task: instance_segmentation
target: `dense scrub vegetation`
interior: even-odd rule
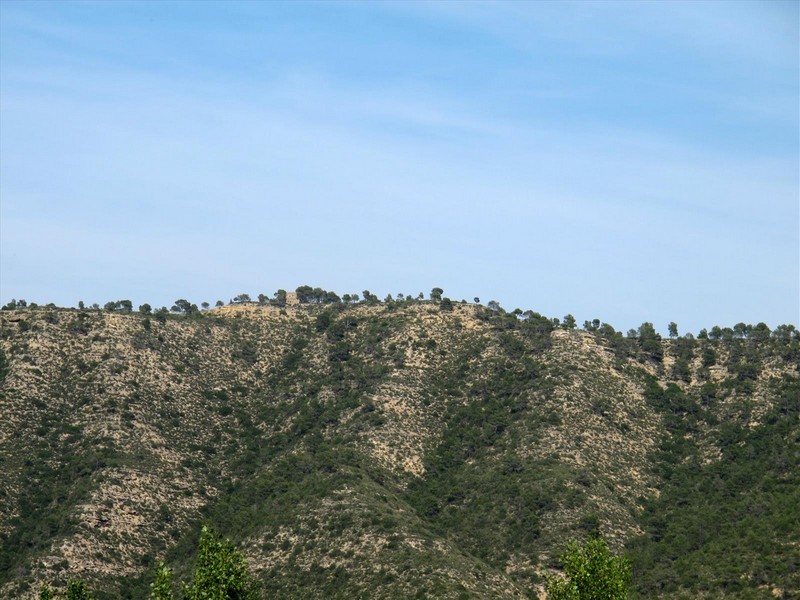
[[[798,446],[800,337],[794,326],[739,325],[680,336],[674,322],[664,340],[650,322],[624,334],[596,318],[579,329],[572,315],[557,320],[528,311],[450,301],[438,287],[428,298],[399,294],[380,300],[369,291],[343,295],[303,285],[294,293],[240,295],[215,310],[180,299],[168,310],[117,300],[95,308],[61,309],[13,301],[0,312],[0,391],[6,422],[0,430],[0,476],[10,484],[0,489],[0,592],[13,597],[34,597],[45,580],[62,591],[76,575],[87,581],[98,600],[147,597],[156,571],[190,583],[199,554],[196,533],[202,522],[214,523],[248,558],[251,575],[269,598],[514,598],[535,597],[567,562],[560,560],[564,540],[604,534],[612,551],[625,551],[633,566],[632,592],[640,597],[790,597],[799,590]]]
[[[671,436],[665,440],[657,463],[665,482],[660,496],[649,501],[641,518],[648,536],[632,540],[629,545],[636,570],[636,587],[644,598],[682,590],[694,595],[724,593],[744,598],[768,597],[772,590],[800,590],[800,454],[796,451],[800,444],[800,387],[796,379],[783,378],[772,383],[776,401],[755,427],[738,420],[718,420],[713,410],[700,409],[697,416],[670,421]],[[696,442],[692,443],[691,430],[699,426],[694,419],[710,420],[713,427],[707,441],[719,449],[719,460],[703,461]],[[676,391],[670,401],[671,407],[695,408],[682,392]],[[651,387],[650,397],[662,403],[664,394],[653,393]]]

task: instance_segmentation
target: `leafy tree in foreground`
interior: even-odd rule
[[[54,600],[55,597],[53,592],[50,587],[45,583],[41,588],[39,596],[39,600]]]
[[[94,600],[95,596],[90,591],[86,584],[79,580],[74,580],[69,582],[66,592],[65,600]]]
[[[150,600],[173,600],[172,585],[172,570],[162,562],[157,567],[155,580],[151,585],[151,590]]]
[[[184,600],[256,600],[258,595],[255,583],[247,572],[245,559],[229,540],[220,537],[207,527],[203,525],[200,538],[198,555],[191,586],[184,585]],[[161,574],[157,572],[156,584]],[[162,595],[158,600],[170,597]]]
[[[549,578],[547,584],[548,600],[622,600],[626,598],[631,575],[630,563],[626,558],[613,555],[602,537],[597,536],[589,539],[583,546],[576,541],[567,542],[564,553],[559,557],[563,564],[566,578],[556,577]]]

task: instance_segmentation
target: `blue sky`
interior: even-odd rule
[[[602,319],[623,330],[651,320],[663,331],[672,319],[685,331],[740,322],[799,323],[800,277],[798,2],[489,3],[0,2],[0,298],[69,305],[123,299],[169,306],[181,296],[198,303],[308,284],[340,292],[417,293],[439,285],[452,299],[496,299],[506,308],[534,309],[549,316]]]

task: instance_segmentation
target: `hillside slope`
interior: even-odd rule
[[[238,543],[269,598],[527,598],[540,594],[543,575],[555,569],[562,544],[598,528],[616,550],[631,553],[640,596],[789,597],[800,593],[800,522],[798,361],[800,341],[793,329],[664,341],[643,329],[637,338],[622,336],[606,325],[587,331],[561,329],[535,313],[516,315],[473,305],[406,301],[393,303],[226,307],[186,317],[62,309],[14,310],[0,312],[0,401],[4,417],[0,427],[0,594],[32,599],[41,582],[83,578],[104,598],[145,598],[155,561],[166,559],[180,575],[188,571],[200,522],[210,522]]]

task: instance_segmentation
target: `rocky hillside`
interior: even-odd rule
[[[626,337],[598,321],[581,330],[567,328],[535,313],[506,313],[498,306],[408,301],[302,304],[281,307],[240,304],[179,316],[116,311],[31,308],[0,311],[0,548],[0,596],[33,599],[41,583],[85,579],[101,598],[145,598],[156,562],[163,559],[181,575],[189,570],[200,523],[211,523],[238,544],[268,598],[537,598],[545,575],[559,568],[557,557],[565,541],[599,530],[616,550],[632,557],[638,597],[787,598],[800,596],[800,387],[797,380],[800,339],[794,327],[743,326],[663,341],[647,324]]]

